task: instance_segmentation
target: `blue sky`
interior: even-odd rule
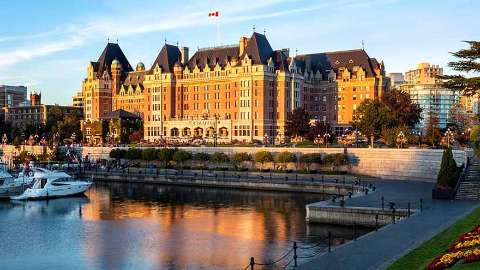
[[[480,40],[480,30],[478,16],[480,1],[472,0],[422,0],[361,0],[295,1],[291,0],[243,1],[129,1],[125,0],[25,1],[0,0],[0,84],[26,84],[30,90],[40,90],[45,103],[70,104],[72,95],[79,90],[89,61],[95,61],[103,50],[108,38],[112,41],[117,40],[132,65],[142,60],[148,68],[163,45],[166,37],[168,43],[190,47],[191,56],[197,48],[217,45],[216,24],[207,14],[217,9],[220,13],[220,29],[221,45],[237,43],[240,35],[251,35],[253,24],[259,33],[266,29],[267,37],[274,49],[291,48],[291,55],[298,48],[298,54],[360,48],[364,39],[367,54],[385,62],[387,72],[403,72],[415,66],[416,62],[427,61],[445,66],[452,58],[448,53],[464,47],[461,40]]]

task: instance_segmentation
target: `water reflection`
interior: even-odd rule
[[[59,262],[62,266],[74,269],[241,269],[247,265],[250,257],[254,256],[258,261],[269,261],[281,256],[292,244],[293,240],[299,241],[300,245],[310,245],[319,244],[319,250],[324,247],[326,235],[329,230],[333,232],[337,244],[352,237],[352,229],[318,225],[306,225],[305,220],[305,204],[323,199],[321,195],[281,193],[220,189],[134,184],[103,184],[97,183],[87,193],[85,197],[21,203],[0,203],[0,218],[5,217],[4,226],[0,227],[0,237],[6,233],[23,235],[21,239],[44,230],[48,235],[44,238],[35,238],[47,251],[75,258]],[[29,254],[43,262],[46,267],[57,266],[51,258],[39,256],[26,245],[15,243],[10,243],[21,254]],[[14,269],[21,258],[15,256],[5,262]],[[8,241],[0,244],[0,260],[7,255],[2,247],[9,248]],[[13,228],[7,224],[26,222],[30,225]],[[15,237],[9,237],[10,241],[15,241]]]

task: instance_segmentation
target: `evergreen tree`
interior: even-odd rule
[[[453,70],[462,72],[471,73],[480,73],[480,41],[465,41],[471,48],[460,50],[451,54],[459,60],[453,61],[448,64]],[[462,75],[449,75],[441,77],[446,80],[443,85],[450,89],[455,90],[463,91],[463,94],[467,95],[471,95],[480,92],[480,76],[471,76],[467,77]]]
[[[443,186],[447,186],[453,188],[454,188],[456,184],[459,177],[460,170],[457,166],[456,162],[453,157],[453,154],[451,148],[446,148],[443,153],[442,160],[439,173],[437,180],[438,185]]]

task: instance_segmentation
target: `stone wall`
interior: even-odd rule
[[[365,148],[348,148],[347,151],[351,164],[350,169],[351,173],[374,177],[378,177],[384,179],[407,180],[435,182],[439,171],[443,150],[431,149],[387,149],[377,148],[373,149]],[[195,153],[200,152],[214,153],[215,152],[223,152],[227,154],[231,154],[237,152],[247,152],[253,154],[260,151],[269,151],[274,153],[278,153],[284,151],[290,151],[299,155],[307,153],[320,153],[324,154],[337,153],[344,153],[344,148],[290,148],[268,147],[182,147],[182,149]],[[90,159],[108,158],[111,148],[105,147],[84,147],[77,150],[84,156],[88,155]],[[462,150],[454,150],[453,155],[459,166],[465,163],[468,153]]]

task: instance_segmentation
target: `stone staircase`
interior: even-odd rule
[[[459,184],[455,198],[457,200],[480,200],[480,162],[478,159],[474,159],[470,165],[467,172],[466,171],[465,179],[461,182]]]

